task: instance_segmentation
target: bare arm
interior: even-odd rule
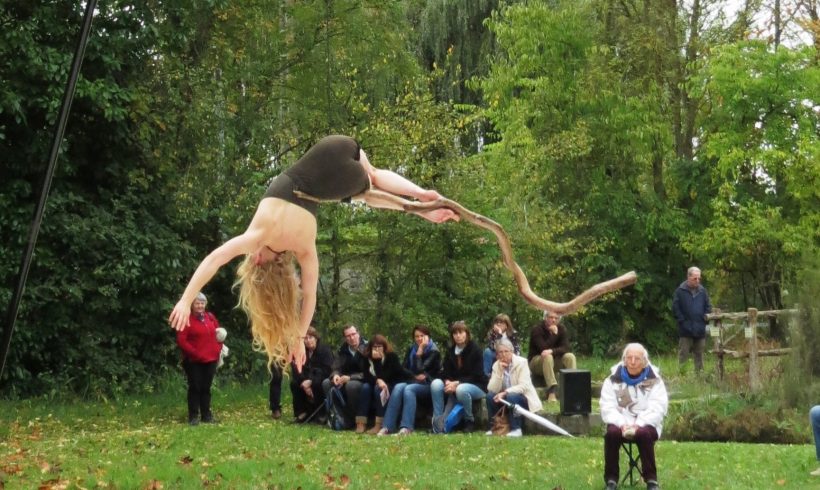
[[[211,279],[216,273],[220,267],[239,255],[252,252],[259,241],[258,233],[245,233],[233,238],[211,252],[199,265],[190,280],[181,298],[172,311],[169,317],[169,322],[172,328],[180,331],[188,326],[191,304],[196,295]]]
[[[301,269],[301,285],[302,299],[300,315],[300,337],[305,336],[310,325],[315,312],[318,280],[319,274],[319,265],[317,252],[315,247],[315,243],[311,242],[309,249],[297,254],[296,257]],[[306,356],[303,339],[297,339],[290,353],[290,359],[296,367],[297,371],[301,372],[302,367],[306,361]]]

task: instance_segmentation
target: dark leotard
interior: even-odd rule
[[[360,147],[354,139],[346,136],[335,135],[325,137],[313,146],[293,165],[273,180],[263,197],[276,197],[298,205],[316,216],[317,202],[298,198],[292,191],[298,190],[316,198],[324,200],[343,200],[348,199],[369,189],[370,185],[367,173],[359,160]]]

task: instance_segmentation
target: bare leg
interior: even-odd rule
[[[364,150],[360,150],[360,161],[370,178],[372,186],[379,190],[399,196],[409,196],[425,202],[434,200],[442,197],[439,193],[434,190],[426,190],[400,175],[389,170],[379,169],[371,165]]]

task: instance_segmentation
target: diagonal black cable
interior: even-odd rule
[[[25,288],[25,284],[30,267],[33,253],[39,231],[57,160],[73,98],[89,35],[94,12],[98,0],[88,0],[79,41],[74,56],[71,69],[64,93],[58,121],[53,140],[46,173],[44,177],[39,200],[30,229],[27,247],[23,256],[18,275],[16,288],[8,307],[2,345],[2,354],[0,354],[0,380],[2,378],[20,302]]]

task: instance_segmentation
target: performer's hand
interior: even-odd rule
[[[298,373],[302,373],[302,368],[306,361],[306,356],[304,342],[300,341],[292,348],[291,352],[290,361],[293,362],[296,367]]]
[[[168,318],[170,326],[178,331],[182,331],[189,326],[190,314],[190,305],[186,305],[181,299],[175,306]]]
[[[451,220],[456,221],[460,221],[460,216],[452,210],[445,208],[442,208],[433,210],[418,212],[417,214],[422,217],[434,223],[442,223]]]
[[[443,197],[441,194],[434,190],[431,189],[423,191],[417,195],[418,200],[425,202],[433,201]]]

